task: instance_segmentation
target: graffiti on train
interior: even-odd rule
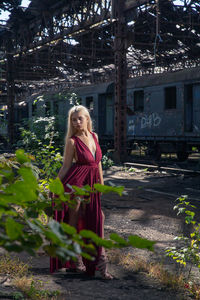
[[[134,135],[135,133],[135,126],[133,118],[132,120],[129,120],[128,125],[128,132],[129,132]]]
[[[141,119],[141,129],[148,128],[157,127],[159,126],[161,122],[161,118],[158,113],[154,112],[156,113],[152,113],[149,115],[144,115]]]

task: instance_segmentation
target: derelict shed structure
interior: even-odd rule
[[[167,71],[174,71],[188,67],[194,67],[199,65],[200,49],[200,5],[198,1],[188,0],[182,0],[180,6],[171,0],[84,0],[61,0],[56,2],[52,0],[32,0],[26,9],[20,6],[21,0],[15,1],[4,1],[12,12],[7,23],[0,26],[0,42],[1,72],[0,83],[0,104],[8,105],[8,126],[10,143],[12,144],[14,132],[13,115],[15,102],[26,100],[27,96],[37,92],[44,92],[50,90],[58,91],[76,86],[85,85],[113,80],[115,84],[115,148],[118,160],[126,153],[126,78]],[[5,4],[1,4],[0,9],[6,6]]]

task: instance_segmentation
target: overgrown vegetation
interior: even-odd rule
[[[57,299],[56,296],[59,295],[59,291],[51,291],[44,289],[44,285],[42,281],[37,280],[34,276],[32,276],[29,270],[31,261],[29,263],[25,263],[16,256],[12,255],[7,254],[0,256],[0,275],[3,275],[5,277],[4,280],[6,283],[9,279],[9,285],[14,286],[19,292],[9,293],[8,298],[12,296],[14,300],[20,299],[18,300],[27,299],[31,299],[35,300],[40,299],[46,300],[44,299]]]
[[[197,207],[191,204],[186,195],[177,198],[178,203],[174,206],[174,210],[177,210],[177,215],[183,214],[185,223],[188,228],[188,234],[183,234],[175,237],[176,242],[177,240],[177,245],[173,247],[166,249],[167,256],[171,257],[174,260],[179,264],[185,266],[189,264],[190,266],[187,278],[184,286],[196,299],[200,299],[200,285],[192,280],[190,275],[193,267],[197,267],[200,272],[200,269],[200,223],[196,217],[196,213]]]
[[[126,241],[116,234],[111,234],[109,240],[103,240],[91,231],[83,230],[78,234],[75,228],[63,223],[59,223],[51,219],[47,224],[43,224],[38,218],[44,211],[52,218],[53,210],[51,200],[49,197],[49,191],[42,188],[38,181],[38,174],[31,162],[31,157],[24,154],[23,150],[16,151],[16,160],[0,162],[0,210],[1,218],[0,223],[1,227],[0,238],[1,247],[9,251],[14,251],[19,252],[24,250],[33,255],[43,244],[44,239],[50,243],[43,246],[44,251],[52,256],[58,256],[61,260],[75,259],[79,253],[90,260],[95,253],[95,248],[93,243],[107,248],[127,246],[146,248],[153,251],[153,242],[142,239],[136,236],[132,236]],[[64,192],[63,186],[58,178],[54,180],[51,180],[48,186],[50,191],[58,196],[55,200],[55,209],[62,209],[62,203],[66,202],[71,206],[70,195]],[[95,184],[93,189],[87,185],[82,188],[74,187],[75,194],[88,196],[92,193],[98,191],[103,193],[114,192],[122,195],[123,191],[123,187],[109,186],[103,186],[99,184]],[[85,238],[92,242],[86,244],[83,241]]]
[[[22,277],[24,278],[19,278],[14,281],[13,283],[17,289],[18,288],[23,294],[22,295],[23,297],[18,299],[20,299],[45,300],[50,300],[48,299],[54,300],[58,299],[57,296],[59,296],[60,292],[57,290],[53,291],[42,288],[44,287],[42,282],[31,277]],[[15,298],[16,300],[16,295]]]
[[[102,161],[102,165],[103,169],[107,169],[114,165],[114,161],[109,157],[109,153],[108,153],[104,155],[103,154]]]
[[[200,245],[200,223],[195,218],[195,214],[196,206],[192,205],[188,200],[187,196],[182,196],[177,199],[178,204],[174,206],[174,210],[178,210],[177,215],[184,214],[185,218],[184,219],[185,223],[191,231],[189,235],[187,236],[183,234],[174,238],[178,242],[177,246],[171,247],[166,250],[168,256],[173,258],[176,262],[183,265],[190,264],[191,266],[190,271],[194,265],[195,266],[198,267],[200,272],[200,251],[199,253]]]
[[[36,164],[39,169],[40,167],[40,179],[45,179],[47,182],[50,178],[54,178],[57,174],[58,169],[61,167],[62,161],[62,157],[59,148],[55,145],[60,143],[58,143],[58,135],[59,137],[58,129],[56,125],[56,116],[49,116],[47,117],[33,117],[29,120],[24,122],[24,126],[20,127],[21,137],[17,143],[16,147],[21,147],[31,154],[34,155]],[[39,101],[42,101],[43,105],[45,105],[43,99],[38,98],[35,104]]]
[[[23,146],[30,154],[25,154],[24,150],[17,150],[16,155],[9,158],[0,157],[0,238],[0,246],[8,251],[17,252],[25,251],[34,256],[40,248],[49,255],[59,257],[63,262],[70,259],[75,260],[79,254],[88,259],[93,259],[96,252],[95,244],[109,248],[114,248],[131,246],[153,250],[154,242],[135,236],[129,236],[128,240],[125,240],[116,234],[111,234],[109,239],[103,240],[94,233],[86,230],[77,233],[76,229],[64,223],[59,223],[52,219],[54,209],[62,209],[62,202],[68,203],[69,206],[73,205],[70,195],[64,192],[63,186],[59,179],[54,179],[62,163],[62,158],[60,154],[59,149],[55,147],[57,134],[55,124],[55,119],[52,117],[34,119],[31,130],[25,127],[21,128],[22,138],[17,146]],[[43,290],[39,283],[32,278],[27,276],[28,268],[25,263],[23,267],[24,273],[19,274],[18,268],[23,266],[19,262],[19,267],[15,269],[16,263],[15,258],[13,261],[8,255],[2,258],[2,272],[8,273],[13,279],[14,285],[23,292],[15,295],[15,299],[22,299],[23,295],[31,299],[53,299],[54,295],[50,292]],[[75,195],[89,195],[96,192],[106,193],[113,192],[117,193],[121,196],[123,193],[123,187],[111,186],[103,186],[97,183],[93,189],[88,185],[81,188],[73,186]],[[52,208],[52,200],[49,194],[56,194],[57,196],[54,200],[55,206]],[[14,276],[14,269],[17,273]]]
[[[49,192],[58,195],[54,200],[56,210],[62,209],[62,202],[68,203],[69,206],[73,205],[70,195],[64,192],[63,186],[59,179],[49,179],[45,184],[45,189],[43,183],[40,179],[40,171],[33,156],[29,154],[25,154],[23,150],[16,150],[16,156],[9,159],[0,156],[0,247],[8,251],[17,252],[25,251],[34,256],[40,248],[49,255],[59,257],[63,262],[70,259],[75,260],[79,254],[88,259],[93,259],[96,252],[95,244],[107,248],[118,248],[130,246],[141,248],[145,248],[149,250],[153,250],[154,242],[143,239],[137,236],[130,236],[125,240],[115,233],[111,234],[109,239],[103,240],[93,232],[87,230],[83,230],[78,233],[76,229],[65,223],[59,223],[52,219],[53,213],[52,200],[49,195]],[[15,277],[14,284],[19,289],[30,299],[48,299],[56,296],[49,292],[41,289],[36,281],[26,276],[27,267],[24,264],[24,274],[21,269],[21,275]],[[100,184],[95,184],[93,189],[88,185],[81,188],[73,186],[75,195],[89,195],[96,192],[106,193],[113,192],[117,193],[121,196],[123,193],[123,186],[104,186]],[[5,266],[10,267],[10,275],[14,270],[16,263],[7,256],[2,261],[2,272],[6,271]],[[49,217],[43,222],[41,218],[44,214]],[[20,293],[14,299],[22,299]]]

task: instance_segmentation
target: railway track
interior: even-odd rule
[[[182,168],[177,165],[178,166],[171,165],[167,165],[167,166],[161,163],[157,164],[151,164],[135,162],[125,162],[124,165],[124,167],[129,168],[135,168],[133,167],[140,169],[147,169],[150,171],[158,170],[159,171],[164,171],[169,173],[180,174],[188,175],[192,176],[193,175],[200,176],[200,170],[198,170],[196,169],[197,165],[192,168],[191,169],[191,165],[190,168]]]

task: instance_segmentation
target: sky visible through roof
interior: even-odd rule
[[[9,14],[11,14],[7,11],[2,11],[0,15],[0,20],[7,20],[9,18]],[[22,0],[21,6],[24,7],[28,7],[28,6],[31,1],[27,0]]]
[[[2,11],[0,15],[0,20],[4,20],[6,21],[9,17],[9,15],[10,13],[6,11]],[[28,6],[31,1],[27,0],[22,0],[21,6],[24,7],[28,7]],[[173,2],[177,5],[180,5],[184,3],[179,0],[176,0]]]

